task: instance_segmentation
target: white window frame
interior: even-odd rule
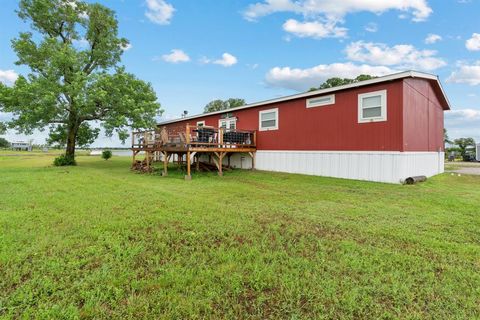
[[[362,123],[379,122],[387,121],[387,90],[378,90],[380,91],[370,92],[358,95],[358,123]],[[363,115],[363,98],[375,97],[376,96],[381,96],[381,115],[378,117],[372,117],[364,118]]]
[[[198,126],[196,127],[201,126],[205,126],[205,121],[197,121],[196,125]]]
[[[311,108],[323,106],[331,105],[335,104],[335,94],[331,94],[331,95],[318,96],[316,97],[310,98],[306,100],[306,108]],[[328,101],[313,103],[311,102],[313,101],[321,98],[329,98],[329,100]]]
[[[235,127],[234,131],[237,127],[236,125],[237,119],[236,117],[230,117],[232,118],[227,118],[219,119],[218,126],[218,128],[222,128],[221,124],[224,120],[226,123],[226,128],[224,129],[230,129],[230,126],[231,122],[235,123]]]
[[[272,109],[271,109],[259,111],[259,131],[265,131],[278,130],[279,126],[279,115],[278,108],[274,108]],[[262,127],[262,114],[269,113],[273,113],[271,112],[275,112],[275,126],[269,127]]]

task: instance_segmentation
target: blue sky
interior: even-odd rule
[[[428,72],[439,75],[454,109],[446,114],[446,125],[451,137],[473,136],[480,143],[480,26],[478,16],[480,1],[476,0],[344,0],[227,0],[100,0],[99,2],[115,10],[119,21],[120,35],[128,39],[131,46],[124,54],[122,62],[129,71],[152,84],[165,111],[163,117],[168,119],[178,117],[184,109],[191,114],[201,113],[205,104],[214,99],[236,97],[252,102],[299,92],[322,82],[331,76],[354,77],[361,72],[379,75],[410,69]],[[10,46],[10,40],[29,27],[16,16],[17,0],[3,0],[0,15],[0,81],[11,85],[17,74],[25,74],[29,69],[14,64],[16,57]],[[118,140],[101,137],[94,145],[119,146]],[[38,133],[31,137],[38,143],[43,143],[46,133]],[[10,132],[7,139],[25,139]],[[0,114],[0,121],[7,116]]]

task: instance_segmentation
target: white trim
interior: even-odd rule
[[[222,128],[221,123],[223,121],[227,122],[226,123],[226,129],[231,129],[230,127],[230,123],[233,122],[235,123],[235,128],[234,128],[235,130],[237,126],[236,125],[237,118],[235,117],[229,117],[231,118],[227,118],[219,119],[218,124],[219,129],[221,126]]]
[[[358,123],[362,123],[379,122],[387,121],[387,90],[382,90],[360,94],[358,96]],[[363,99],[371,97],[377,97],[380,96],[380,100],[381,105],[376,108],[381,107],[381,115],[377,117],[369,117],[367,118],[363,117],[363,111],[365,108],[363,105]]]
[[[202,117],[245,109],[291,100],[309,97],[354,88],[401,79],[406,78],[419,78],[436,81],[447,103],[446,108],[451,110],[450,104],[444,90],[438,77],[434,75],[416,71],[407,71],[393,74],[364,81],[340,86],[303,93],[263,101],[225,110],[216,111],[172,120],[164,121],[157,125],[163,125]]]
[[[279,126],[279,115],[278,108],[274,108],[272,109],[271,109],[259,111],[259,131],[263,131],[278,130]],[[275,114],[275,126],[269,127],[262,127],[262,115],[266,113],[271,113],[274,112]]]
[[[335,94],[330,94],[332,95],[327,95],[319,96],[307,99],[306,102],[306,108],[311,108],[323,106],[331,105],[335,104]],[[315,100],[321,100],[319,99],[323,99],[327,101],[323,101],[315,102]]]
[[[200,126],[205,126],[205,121],[197,121],[196,125],[198,126],[202,125]]]

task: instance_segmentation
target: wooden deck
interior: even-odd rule
[[[150,172],[155,162],[163,162],[163,170],[162,175],[168,175],[168,164],[173,160],[172,156],[176,154],[176,160],[179,165],[186,164],[186,181],[191,179],[192,166],[193,162],[197,171],[199,170],[202,155],[208,156],[208,160],[213,162],[218,171],[219,176],[223,175],[224,158],[227,157],[227,167],[230,167],[230,158],[233,153],[244,153],[249,155],[252,159],[252,169],[255,169],[256,137],[256,132],[253,131],[202,126],[191,126],[187,125],[184,131],[171,132],[165,127],[155,130],[136,132],[132,132],[132,144],[131,149],[133,153],[132,168],[138,168],[139,162],[144,171]],[[145,157],[141,162],[137,160],[137,157],[142,151]]]

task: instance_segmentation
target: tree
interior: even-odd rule
[[[91,128],[87,123],[83,123],[79,126],[78,130],[76,142],[76,146],[81,148],[85,148],[92,144],[98,136],[100,132],[100,128]],[[48,145],[57,148],[62,149],[66,147],[68,135],[66,128],[63,126],[52,126],[50,129],[49,136],[46,141]]]
[[[0,148],[8,148],[10,147],[10,143],[4,138],[0,137]]]
[[[455,139],[454,142],[458,147],[462,156],[462,158],[465,158],[467,154],[467,151],[468,147],[474,147],[476,146],[475,141],[473,138],[458,138],[460,139]]]
[[[450,139],[446,128],[443,129],[444,133],[444,144],[452,144],[452,141]]]
[[[154,117],[161,112],[156,96],[150,84],[138,79],[119,65],[122,53],[129,43],[126,39],[118,37],[118,24],[113,11],[99,4],[89,3],[79,0],[20,0],[18,14],[21,19],[30,22],[35,34],[31,32],[23,32],[12,42],[12,46],[18,57],[17,65],[27,65],[30,69],[28,76],[19,76],[13,87],[8,87],[0,84],[0,111],[10,112],[15,116],[7,125],[29,135],[35,129],[44,130],[48,125],[51,131],[49,141],[66,146],[66,156],[73,159],[75,154],[75,146],[90,142],[98,137],[99,130],[91,125],[96,122],[103,127],[107,136],[112,136],[115,131],[121,140],[125,141],[130,127],[134,129],[151,128],[154,124]],[[78,43],[87,43],[85,48]]]
[[[235,98],[231,98],[229,99],[224,101],[224,100],[217,99],[210,102],[206,105],[204,109],[204,113],[206,113],[216,111],[225,110],[245,105],[246,103],[244,99]]]
[[[313,91],[321,89],[325,89],[339,86],[358,82],[372,79],[377,78],[374,76],[362,74],[353,79],[348,78],[344,78],[334,77],[328,79],[317,88],[313,87],[308,91]]]

